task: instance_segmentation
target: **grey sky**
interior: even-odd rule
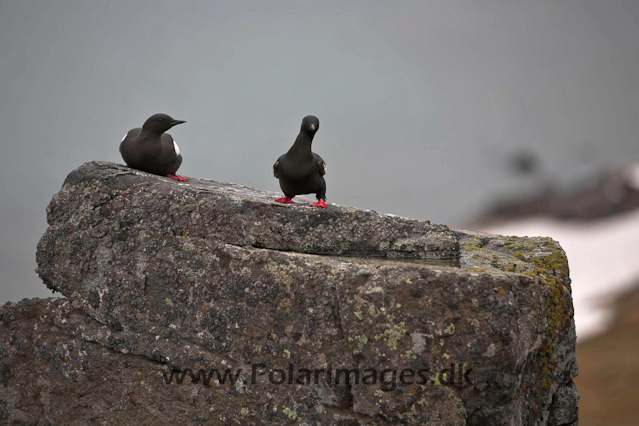
[[[36,243],[46,227],[45,206],[70,171],[84,162],[96,159],[121,162],[117,147],[124,133],[158,111],[189,122],[172,130],[185,159],[179,173],[279,190],[270,166],[294,141],[303,115],[316,114],[322,123],[313,147],[328,162],[328,201],[460,226],[497,196],[531,187],[531,182],[510,176],[504,160],[519,148],[530,147],[542,157],[545,179],[573,179],[586,168],[639,157],[639,2],[634,0],[472,1],[116,1],[0,0],[0,175],[2,179],[0,221],[0,302],[49,294],[34,273]]]

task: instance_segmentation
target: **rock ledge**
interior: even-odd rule
[[[546,238],[525,239],[467,232],[440,225],[332,205],[325,212],[300,201],[286,207],[272,202],[275,194],[242,186],[197,179],[182,183],[103,162],[91,162],[72,172],[47,209],[49,227],[38,246],[38,272],[48,287],[63,294],[67,299],[36,299],[0,306],[0,420],[23,424],[165,424],[170,423],[352,425],[379,424],[434,425],[577,425],[575,336],[568,264],[559,244]]]

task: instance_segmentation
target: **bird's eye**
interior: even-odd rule
[[[159,122],[163,122],[165,120],[163,118],[159,118],[158,120]]]

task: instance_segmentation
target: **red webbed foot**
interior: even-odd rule
[[[317,203],[312,204],[313,207],[320,207],[326,209],[327,205],[326,206],[325,200],[321,199],[316,202]]]
[[[184,177],[174,174],[169,174],[168,177],[175,179],[179,181],[188,181],[188,179]]]
[[[287,196],[281,198],[279,198],[274,201],[281,203],[288,204],[292,203],[292,199]]]

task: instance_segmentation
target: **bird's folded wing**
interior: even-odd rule
[[[313,153],[314,157],[317,159],[319,170],[321,174],[321,175],[325,175],[327,170],[327,165],[323,159],[317,154]]]
[[[274,164],[273,167],[273,173],[275,178],[279,178],[279,171],[278,166],[279,168],[279,162],[282,157],[281,155]]]

